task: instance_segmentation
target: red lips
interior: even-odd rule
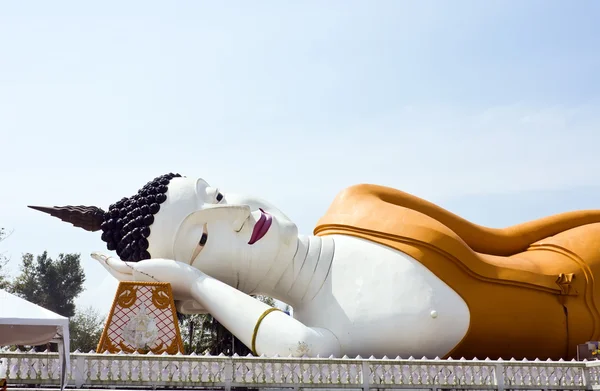
[[[262,238],[266,234],[270,227],[272,223],[272,216],[264,211],[263,209],[259,209],[261,213],[261,215],[259,219],[256,223],[253,229],[250,240],[249,240],[248,244],[251,245],[255,243]]]

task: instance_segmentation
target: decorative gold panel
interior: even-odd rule
[[[132,354],[136,351],[143,354],[150,351],[156,354],[166,353],[171,354],[184,353],[172,291],[169,283],[133,282],[120,282],[115,297],[114,301],[97,348],[98,353],[108,352],[113,353],[123,352]]]

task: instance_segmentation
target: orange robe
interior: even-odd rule
[[[600,288],[594,281],[596,275],[600,276],[600,210],[568,212],[503,229],[485,228],[469,222],[431,203],[401,191],[376,185],[357,185],[341,191],[314,230],[315,235],[341,234],[359,237],[394,248],[411,256],[420,262],[461,296],[470,309],[470,324],[466,337],[447,355],[454,358],[553,359],[571,359],[576,357],[577,344],[600,339],[600,314],[596,300],[600,300]]]

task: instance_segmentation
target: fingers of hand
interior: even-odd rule
[[[90,256],[100,262],[107,270],[112,275],[117,279],[121,281],[131,281],[133,278],[132,271],[132,267],[127,265],[126,263],[122,261],[108,256],[104,254],[98,252],[94,252]]]

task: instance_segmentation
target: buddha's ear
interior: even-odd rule
[[[188,215],[181,224],[178,229],[175,237],[173,251],[177,260],[185,262],[188,262],[203,232],[203,228],[205,224],[218,221],[224,221],[229,223],[234,231],[239,232],[250,215],[252,211],[248,205],[205,205],[203,209],[194,212]]]
[[[200,178],[198,178],[196,182],[196,193],[201,195],[204,197],[206,196],[207,192],[207,188],[211,186],[204,180]]]

